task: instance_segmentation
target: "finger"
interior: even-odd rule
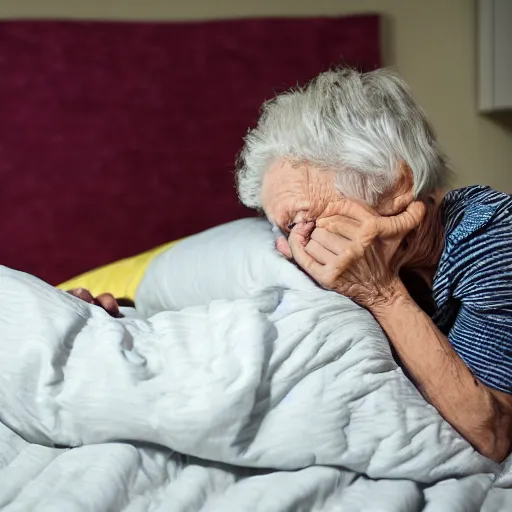
[[[424,218],[426,211],[425,204],[421,201],[414,201],[409,205],[405,211],[398,215],[387,217],[378,217],[378,229],[381,237],[404,237],[414,229],[418,227]]]
[[[311,240],[316,242],[327,250],[335,255],[342,255],[346,251],[347,245],[352,243],[349,239],[337,234],[327,229],[321,228],[316,228],[311,235]]]
[[[426,204],[422,201],[414,201],[407,207],[406,212],[412,217],[415,227],[419,226],[424,219],[426,214],[427,210]]]
[[[337,215],[317,220],[317,228],[323,228],[331,232],[344,237],[349,240],[354,240],[358,238],[361,232],[362,228],[361,222],[342,215]]]
[[[276,248],[285,258],[290,259],[292,258],[292,253],[289,245],[288,242],[284,236],[280,236],[276,241]]]
[[[106,312],[115,317],[119,315],[119,307],[117,302],[113,295],[109,293],[99,295],[96,299],[96,303],[106,311]]]
[[[292,231],[288,240],[293,257],[296,263],[311,276],[316,279],[321,275],[323,269],[323,265],[315,260],[312,256],[308,254],[305,250],[302,237],[293,230]]]
[[[80,299],[88,303],[93,304],[94,304],[94,298],[90,292],[86,289],[82,288],[75,288],[77,289],[72,289],[67,291],[67,292],[75,297]]]
[[[362,221],[371,217],[376,217],[376,212],[370,206],[361,201],[353,199],[345,199],[339,202],[334,212],[337,215],[346,217],[356,221]],[[317,223],[318,226],[318,220]]]
[[[312,239],[305,247],[304,250],[318,262],[324,265],[331,263],[335,263],[336,255],[316,241]]]

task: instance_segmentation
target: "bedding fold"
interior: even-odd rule
[[[490,511],[512,501],[507,465],[499,481],[501,489],[492,485],[502,468],[477,454],[418,393],[393,358],[385,336],[370,314],[344,297],[318,288],[262,241],[272,236],[266,223],[252,219],[242,224],[255,242],[253,258],[273,266],[288,269],[274,280],[271,268],[263,277],[253,272],[251,293],[201,301],[199,294],[194,297],[195,304],[169,311],[153,300],[150,308],[161,311],[148,318],[138,315],[117,319],[48,285],[34,277],[0,266],[0,503],[8,510],[32,510],[34,496],[48,496],[47,504],[36,510],[56,510],[66,502],[66,510],[104,510],[99,503],[111,503],[109,510],[157,510],[166,503],[166,510],[338,510],[346,506],[348,510],[395,510],[436,510],[442,500],[454,504],[442,510],[473,510],[457,503],[475,503]],[[180,271],[168,258],[159,262],[160,273]],[[179,258],[203,243],[208,234],[193,240]],[[237,239],[238,246],[251,253],[250,241]],[[162,280],[144,283],[158,292]],[[232,228],[240,234],[240,223]]]

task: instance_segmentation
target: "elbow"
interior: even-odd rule
[[[511,437],[511,428],[512,424],[510,414],[505,413],[493,399],[492,412],[489,414],[484,423],[480,428],[474,430],[479,433],[473,437],[471,441],[474,448],[482,455],[498,463],[503,462],[506,457],[510,454],[512,448]]]
[[[479,439],[475,439],[473,443],[474,448],[482,455],[497,463],[503,462],[510,453],[511,449],[511,444],[509,435],[501,435],[493,430],[493,431],[480,436]]]

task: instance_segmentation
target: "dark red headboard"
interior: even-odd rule
[[[262,101],[339,63],[367,70],[380,66],[378,16],[356,16],[333,19],[280,19],[182,23],[25,22],[0,22],[0,263],[36,274],[54,284],[92,268],[250,213],[239,204],[233,184],[233,165],[248,127],[256,122]]]

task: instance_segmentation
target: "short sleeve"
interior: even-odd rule
[[[484,302],[478,305],[462,303],[454,324],[448,335],[450,341],[455,350],[479,381],[488,387],[512,394],[512,312],[507,308],[486,308]]]
[[[453,347],[480,381],[489,387],[512,394],[512,205],[510,211],[507,204],[501,205],[491,219],[487,219],[483,225],[472,231],[458,244],[451,257],[452,266],[456,269],[452,283],[452,297],[458,308],[455,319],[448,333],[448,337]]]

